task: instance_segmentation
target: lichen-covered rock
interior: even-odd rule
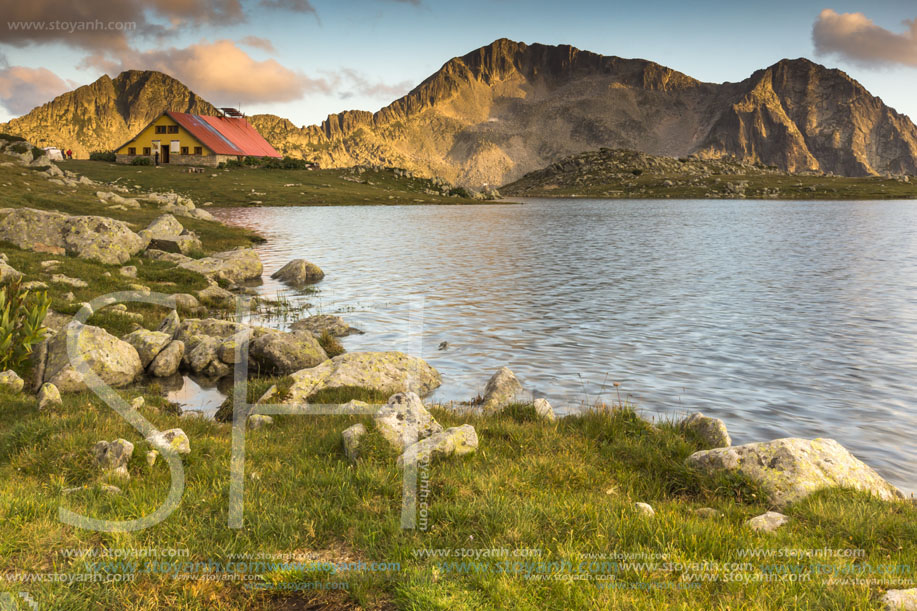
[[[243,283],[248,281],[260,279],[263,272],[263,265],[256,251],[248,247],[215,254],[211,256],[199,259],[190,259],[179,263],[179,267],[199,273],[214,280],[222,280],[232,283]]]
[[[15,372],[11,370],[7,370],[0,373],[0,388],[12,393],[18,393],[22,391],[24,386],[24,382],[20,376]]]
[[[690,432],[703,442],[707,448],[721,448],[731,446],[731,438],[724,422],[720,419],[706,416],[700,412],[696,412],[678,424],[680,430]]]
[[[880,601],[883,606],[883,611],[917,611],[917,588],[905,590],[889,590],[882,596]]]
[[[181,322],[178,314],[175,310],[171,310],[166,316],[160,324],[157,330],[162,333],[167,334],[171,339],[178,332]]]
[[[149,248],[174,253],[179,253],[185,255],[202,250],[202,244],[198,236],[190,231],[181,235],[175,236],[154,238],[150,242]]]
[[[453,455],[460,456],[475,452],[479,445],[477,434],[473,426],[468,424],[457,427],[453,427],[436,433],[409,446],[398,459],[397,464],[401,469],[406,465],[415,464],[431,459],[436,456],[443,457]]]
[[[425,408],[419,396],[412,392],[395,394],[390,398],[388,403],[377,412],[374,417],[375,425],[384,438],[398,451],[403,451],[409,446],[417,442],[443,430],[441,426]]]
[[[201,319],[187,318],[181,322],[174,338],[185,342],[187,346],[193,343],[192,338],[206,336],[222,339],[228,338],[246,329],[246,325],[232,321],[212,318]]]
[[[354,328],[345,322],[343,318],[333,315],[316,315],[295,322],[289,327],[295,331],[307,331],[318,337],[326,332],[335,337],[343,337],[352,334],[359,334],[363,332],[358,329]]]
[[[219,350],[221,342],[217,337],[204,336],[194,343],[193,347],[184,355],[184,360],[193,373],[199,374],[203,373],[214,361],[219,361]]]
[[[795,438],[786,438],[770,441],[696,452],[686,460],[687,464],[706,473],[728,472],[739,473],[759,484],[768,492],[770,502],[777,506],[783,506],[801,499],[818,490],[835,487],[848,487],[871,493],[886,501],[903,498],[902,493],[835,441],[830,439],[807,440]]]
[[[176,428],[161,432],[157,431],[147,437],[147,440],[153,447],[161,452],[175,452],[179,454],[190,454],[190,442],[188,437],[182,429]]]
[[[129,441],[122,439],[117,439],[110,442],[104,441],[100,441],[95,444],[93,448],[96,464],[107,473],[125,478],[129,478],[127,466],[132,456],[134,449],[134,445]]]
[[[501,410],[510,404],[518,400],[523,390],[522,386],[511,370],[506,367],[501,367],[490,379],[485,388],[481,409],[485,412],[496,412]]]
[[[143,369],[141,361],[136,349],[130,344],[111,335],[106,331],[98,327],[82,325],[76,344],[76,353],[103,382],[110,386],[117,387],[125,386],[133,382]],[[61,392],[78,392],[86,389],[81,375],[71,365],[67,351],[68,327],[59,332],[49,341],[47,359],[44,371],[44,381],[53,383]]]
[[[360,439],[367,433],[365,426],[361,423],[357,423],[342,432],[342,440],[345,454],[349,460],[354,461],[358,460],[359,456]]]
[[[172,336],[163,332],[151,331],[144,329],[139,329],[128,334],[122,337],[123,340],[133,346],[136,350],[140,358],[142,366],[146,368],[153,360],[172,340]]]
[[[52,406],[61,405],[62,401],[60,393],[58,389],[54,384],[48,383],[44,383],[39,390],[37,397],[39,411],[44,410]]]
[[[303,259],[294,259],[289,262],[271,275],[271,279],[277,279],[287,284],[298,286],[318,282],[324,277],[324,273],[318,266]]]
[[[549,402],[544,398],[538,398],[533,401],[533,406],[537,415],[543,419],[550,422],[554,422],[557,419]]]
[[[177,372],[181,364],[185,349],[184,343],[179,340],[172,340],[164,349],[159,352],[149,365],[148,370],[149,374],[155,377],[169,377]]]
[[[284,375],[308,368],[314,367],[327,360],[328,356],[315,337],[310,332],[291,332],[289,333],[265,333],[255,338],[250,342],[249,353],[252,359],[260,368],[262,372]]]
[[[358,352],[343,354],[312,368],[295,372],[291,376],[293,382],[283,403],[290,404],[306,404],[310,397],[323,390],[343,388],[359,388],[388,395],[403,392],[414,392],[422,396],[428,394],[442,383],[439,373],[422,359],[394,351],[390,352]]]
[[[71,255],[108,264],[122,264],[146,247],[146,240],[131,230],[127,224],[107,217],[93,216],[71,216],[63,213],[26,208],[0,209],[0,240],[8,241],[20,248],[40,252],[65,252]]]
[[[209,306],[228,309],[233,307],[236,299],[233,293],[214,284],[197,292],[197,296],[201,303]]]
[[[772,532],[789,522],[789,518],[785,515],[777,512],[769,511],[761,515],[752,518],[746,521],[746,525],[753,530],[761,532]]]
[[[22,273],[12,267],[4,261],[0,261],[0,285],[5,285],[22,279]]]
[[[176,308],[184,313],[195,312],[200,306],[198,299],[193,295],[186,293],[179,293],[171,295],[175,299]]]
[[[163,214],[155,219],[144,229],[139,232],[139,235],[152,239],[174,237],[182,234],[184,228],[176,218],[170,214]]]

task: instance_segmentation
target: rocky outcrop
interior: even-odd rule
[[[132,345],[113,336],[103,329],[83,324],[76,345],[76,353],[103,382],[110,386],[121,387],[132,383],[142,371],[143,367],[137,351]],[[62,392],[75,392],[87,389],[82,376],[71,366],[67,351],[67,329],[65,328],[51,339],[48,345],[46,361],[44,368],[44,382],[51,382]]]
[[[389,400],[375,415],[374,420],[376,428],[395,450],[402,451],[413,444],[443,430],[443,428],[425,408],[419,396],[412,392],[394,394]]]
[[[897,500],[903,498],[902,493],[882,478],[871,468],[860,461],[833,439],[811,439],[786,438],[763,442],[696,452],[687,459],[686,464],[708,474],[724,472],[738,473],[757,483],[768,493],[770,502],[779,507],[802,499],[814,492],[827,488],[840,487],[851,488],[871,493],[884,500]]]
[[[299,371],[291,375],[292,384],[283,402],[287,404],[304,404],[318,392],[327,390],[357,388],[388,395],[403,392],[415,392],[423,397],[441,384],[440,374],[422,359],[394,352],[357,352],[341,355],[312,368]]]
[[[215,281],[221,280],[234,284],[239,284],[260,279],[263,271],[263,266],[256,251],[249,248],[241,248],[235,250],[218,253],[211,256],[198,259],[194,259],[177,253],[166,253],[162,251],[150,251],[150,255],[154,258],[171,261],[181,268],[198,273]]]
[[[725,424],[721,419],[705,416],[700,412],[696,412],[687,418],[678,423],[678,427],[681,431],[688,432],[693,435],[703,443],[705,448],[719,448],[731,446],[731,438],[728,432]]]
[[[109,264],[122,264],[145,248],[146,241],[130,229],[127,224],[107,217],[91,216],[72,216],[56,212],[24,208],[8,209],[0,209],[0,239],[10,242],[22,249],[43,252],[65,254]]]
[[[166,252],[187,255],[202,249],[202,244],[199,238],[192,232],[186,231],[175,217],[170,214],[164,214],[156,219],[145,229],[140,231],[139,235],[149,241],[148,248]]]
[[[316,265],[303,259],[294,259],[289,262],[271,275],[271,279],[276,279],[293,286],[301,286],[317,282],[324,278],[324,272]]]

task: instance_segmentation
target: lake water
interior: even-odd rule
[[[675,418],[696,410],[724,419],[736,444],[788,436],[833,437],[905,491],[916,492],[917,374],[917,204],[908,201],[864,202],[526,200],[523,205],[264,208],[239,208],[213,211],[225,221],[254,229],[269,240],[258,248],[265,265],[265,294],[284,290],[267,276],[291,259],[301,257],[319,264],[327,274],[315,294],[293,298],[315,304],[309,313],[338,313],[367,333],[343,340],[348,351],[398,349],[422,355],[444,375],[436,400],[466,400],[480,393],[490,375],[501,365],[510,366],[529,391],[548,398],[558,413],[570,413],[597,399],[616,399],[613,381],[643,414]]]

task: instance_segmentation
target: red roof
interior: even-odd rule
[[[215,154],[260,156],[265,157],[282,157],[244,118],[206,116],[168,111],[165,113],[174,120]]]

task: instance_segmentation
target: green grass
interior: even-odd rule
[[[431,194],[424,192],[433,185],[426,179],[396,177],[392,170],[367,170],[361,174],[345,169],[311,170],[285,170],[254,168],[235,168],[227,170],[209,169],[203,174],[189,173],[181,166],[134,167],[95,161],[68,161],[60,166],[103,182],[117,182],[139,192],[172,190],[192,198],[198,206],[206,201],[218,206],[246,206],[257,201],[266,206],[359,205],[432,204],[458,204],[481,203],[475,200]]]
[[[22,586],[43,608],[194,609],[508,609],[779,609],[784,608],[873,609],[884,586],[829,586],[825,570],[804,582],[765,582],[767,567],[824,565],[844,572],[855,566],[917,563],[917,508],[908,503],[886,504],[849,491],[822,492],[786,510],[793,521],[774,535],[752,533],[742,523],[767,509],[755,487],[740,480],[706,478],[683,467],[683,459],[698,448],[669,426],[651,427],[628,409],[589,414],[549,424],[532,419],[526,406],[487,419],[433,411],[445,426],[469,422],[477,428],[481,448],[473,455],[434,461],[427,472],[430,493],[424,530],[400,528],[402,479],[393,453],[372,428],[370,417],[277,416],[271,428],[247,432],[244,529],[228,529],[230,425],[207,421],[181,419],[160,408],[161,401],[150,397],[141,412],[160,429],[181,426],[191,438],[192,454],[183,459],[186,483],[182,505],[164,522],[147,530],[124,534],[93,533],[63,525],[56,519],[62,489],[96,482],[90,447],[97,440],[125,437],[136,445],[122,497],[89,491],[69,495],[65,501],[71,510],[106,519],[130,519],[149,513],[163,501],[170,482],[167,466],[160,461],[151,470],[143,459],[148,447],[137,434],[94,397],[75,395],[54,413],[36,414],[31,398],[4,397],[0,436],[0,572],[55,573],[93,572],[87,561],[64,557],[66,548],[187,548],[189,562],[227,561],[235,554],[293,554],[326,560],[397,563],[397,570],[358,570],[335,575],[310,567],[253,567],[257,583],[274,584],[275,590],[248,590],[241,582],[185,581],[158,574],[138,574],[134,583],[32,583]],[[862,558],[767,559],[741,557],[741,549],[864,549]],[[698,568],[686,565],[707,562],[708,574],[727,574],[711,563],[748,563],[741,570],[751,581],[694,582],[698,587],[671,588]],[[369,428],[361,460],[352,465],[343,455],[339,431],[360,420]],[[656,566],[594,565],[598,554],[665,554]],[[437,549],[510,549],[510,556],[470,558],[424,556]],[[301,582],[346,582],[348,591],[283,592],[282,588]],[[620,588],[603,587],[600,581],[564,581],[571,575],[613,575]],[[725,514],[719,519],[698,519],[691,509],[714,506]],[[632,510],[635,501],[650,502],[657,514],[649,519]],[[513,550],[540,550],[536,556],[513,556]]]

